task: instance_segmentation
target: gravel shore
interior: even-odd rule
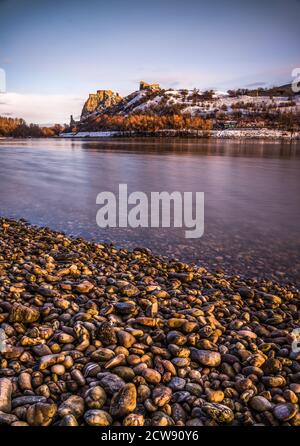
[[[244,280],[237,276],[210,273],[204,268],[153,255],[149,249],[137,248],[133,252],[108,245],[91,243],[81,239],[71,238],[47,228],[36,228],[22,221],[0,219],[0,425],[31,426],[50,425],[149,426],[285,425],[300,426],[300,350],[294,341],[293,330],[300,328],[300,291],[292,285],[283,285],[270,281]]]

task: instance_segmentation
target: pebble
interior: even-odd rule
[[[90,426],[110,426],[112,423],[112,418],[108,412],[101,410],[89,410],[85,412],[84,417],[85,422]]]
[[[287,404],[279,404],[274,407],[273,412],[275,417],[280,421],[284,422],[289,420],[293,418],[299,411],[299,406],[295,404],[289,403],[285,403]]]
[[[60,406],[58,410],[58,415],[62,417],[64,417],[68,415],[72,415],[76,418],[77,418],[83,415],[84,411],[84,405],[85,403],[83,398],[77,395],[71,395],[70,397],[63,402]]]
[[[126,416],[127,415],[135,410],[137,402],[136,403],[137,398],[137,394],[135,385],[131,383],[128,383],[117,392],[113,395],[110,406],[110,411],[109,411],[112,416],[117,418]]]
[[[161,374],[157,371],[153,369],[149,368],[147,368],[143,370],[142,375],[148,383],[157,384],[161,381]]]
[[[94,287],[94,285],[90,282],[86,280],[84,280],[76,286],[76,291],[83,294],[88,294]]]
[[[234,414],[232,410],[228,407],[227,406],[215,403],[205,403],[202,407],[202,411],[208,415],[214,420],[220,423],[230,423],[234,418]]]
[[[262,412],[267,411],[272,409],[272,405],[271,402],[262,396],[255,396],[249,401],[249,405],[256,411],[258,412]]]
[[[221,364],[221,356],[219,352],[212,351],[206,350],[198,350],[193,348],[192,350],[191,348],[191,359],[197,362],[202,365],[211,367],[215,367]]]

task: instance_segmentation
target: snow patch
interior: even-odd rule
[[[87,132],[69,133],[62,133],[58,136],[65,138],[75,138],[94,137],[109,137],[114,136],[120,132],[114,131],[99,131],[93,132],[85,131]]]

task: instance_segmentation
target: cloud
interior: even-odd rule
[[[85,99],[77,96],[65,95],[51,95],[23,94],[11,92],[0,93],[0,116],[2,115],[23,118],[28,123],[36,123],[40,124],[51,123],[68,123],[71,114],[76,116],[80,114]]]
[[[263,87],[267,85],[265,82],[255,82],[251,83],[245,86],[248,88]]]

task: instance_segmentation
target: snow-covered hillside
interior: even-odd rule
[[[128,115],[133,114],[153,114],[160,115],[176,113],[179,114],[189,114],[193,116],[213,117],[216,113],[230,115],[237,111],[244,115],[259,114],[267,111],[272,112],[285,112],[285,111],[298,113],[300,110],[300,96],[264,96],[244,95],[230,96],[228,93],[220,91],[203,91],[195,89],[194,90],[152,89],[151,88],[136,91],[125,97],[120,99],[118,103],[104,107],[101,101],[94,110],[89,113],[86,112],[82,118],[83,121],[101,114]]]
[[[83,108],[80,121],[75,122],[72,118],[69,128],[65,132],[97,132],[128,129],[126,125],[134,126],[127,120],[138,118],[165,117],[180,116],[185,119],[191,118],[209,120],[214,129],[218,130],[230,125],[236,128],[273,128],[284,129],[294,127],[294,120],[298,129],[300,125],[300,95],[292,92],[290,84],[280,87],[274,87],[268,90],[239,90],[226,92],[217,90],[183,89],[163,89],[157,84],[147,84],[141,80],[140,89],[124,97],[110,90],[99,90],[95,93],[90,94]],[[282,119],[283,116],[286,123],[281,123]],[[291,124],[289,116],[293,116]],[[178,124],[176,128],[183,129]]]

